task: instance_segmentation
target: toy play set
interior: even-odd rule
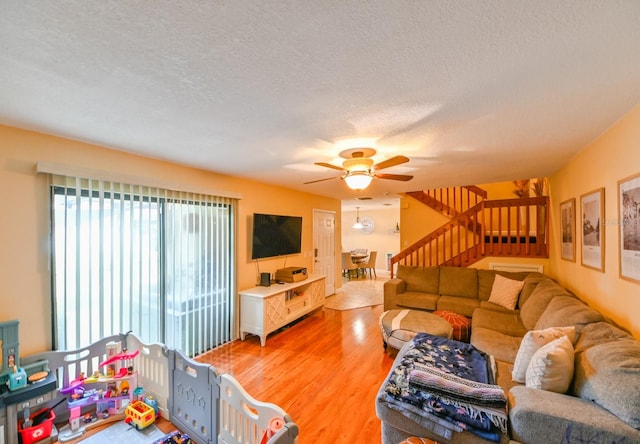
[[[194,361],[177,351],[160,344],[146,345],[131,334],[114,335],[79,350],[46,352],[19,359],[18,321],[0,323],[0,344],[3,350],[0,365],[0,443],[15,444],[45,444],[56,441],[65,442],[80,437],[90,428],[120,420],[139,431],[151,426],[160,415],[179,429],[153,444],[227,444],[244,443],[293,444],[297,442],[298,427],[277,405],[255,401],[232,376],[220,373],[212,366]]]

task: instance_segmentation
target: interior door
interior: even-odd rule
[[[335,259],[335,212],[322,210],[314,210],[313,228],[314,250],[314,268],[313,273],[326,276],[325,282],[326,286],[325,291],[325,297],[335,293],[335,278],[336,274]]]

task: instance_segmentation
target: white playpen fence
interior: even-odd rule
[[[178,350],[171,349],[161,344],[144,344],[132,333],[110,336],[81,349],[70,351],[49,351],[23,358],[21,362],[27,364],[47,360],[49,369],[57,376],[58,389],[65,387],[82,372],[86,375],[91,375],[96,371],[104,372],[98,365],[107,358],[107,347],[115,343],[130,352],[139,351],[132,363],[137,374],[137,384],[157,400],[161,416],[189,435],[197,444],[293,444],[297,443],[298,427],[283,409],[276,405],[254,400],[231,375],[219,373],[215,367],[194,361]],[[56,417],[63,419],[69,416],[63,404],[55,410]],[[270,426],[275,417],[283,425],[272,434]]]

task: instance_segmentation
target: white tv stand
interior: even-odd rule
[[[265,345],[268,334],[298,319],[308,313],[324,305],[325,299],[325,276],[319,275],[310,275],[306,280],[294,283],[274,284],[268,287],[259,286],[240,291],[240,338],[244,341],[246,333],[254,334],[260,337],[261,346]]]

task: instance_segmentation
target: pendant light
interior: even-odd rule
[[[351,227],[354,229],[362,229],[363,227],[362,223],[360,222],[359,213],[359,207],[356,207],[357,211],[357,215],[355,224]]]

